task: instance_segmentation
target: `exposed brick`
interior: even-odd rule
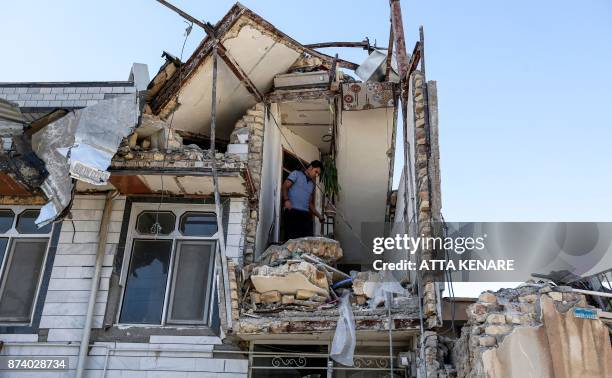
[[[534,303],[537,301],[538,297],[536,294],[528,294],[530,295],[521,296],[518,298],[519,302],[524,303]]]
[[[505,324],[506,322],[506,316],[503,314],[489,314],[486,320],[487,323],[496,324]]]
[[[504,324],[505,325],[492,325],[485,327],[485,333],[491,335],[502,335],[510,333],[512,331],[512,327],[508,325]]]
[[[492,336],[483,336],[478,339],[479,341],[479,345],[484,347],[488,347],[495,346],[496,344],[496,338]]]
[[[483,292],[479,297],[479,302],[490,303],[497,303],[497,297],[491,292]]]

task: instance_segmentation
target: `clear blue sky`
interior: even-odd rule
[[[612,220],[612,121],[612,3],[605,0],[568,1],[564,0],[526,1],[411,1],[403,0],[402,5],[409,52],[418,36],[418,25],[425,26],[428,79],[438,81],[439,98],[443,211],[448,221],[495,220],[499,221],[572,220]],[[3,3],[0,19],[3,52],[0,61],[0,81],[126,80],[132,62],[147,63],[152,76],[162,62],[162,49],[179,56],[185,25],[180,17],[152,0],[106,1],[23,1]],[[387,45],[389,26],[388,1],[245,1],[244,4],[299,41],[309,43],[333,40],[357,41],[366,36],[382,45]],[[229,1],[175,1],[175,4],[197,17],[214,23],[223,16],[233,3]],[[203,32],[195,26],[185,50],[185,59],[203,37]],[[363,50],[340,50],[342,57],[359,63],[365,58]]]

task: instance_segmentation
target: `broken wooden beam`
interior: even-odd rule
[[[248,91],[255,97],[258,102],[264,102],[264,97],[263,95],[251,80],[246,72],[242,69],[238,63],[231,55],[226,49],[221,42],[218,42],[218,49],[219,55],[234,74],[245,86]]]
[[[310,44],[306,44],[305,47],[312,49],[324,48],[337,47],[358,48],[362,48],[369,51],[371,48],[368,38],[364,40],[359,42],[326,42]]]
[[[204,30],[213,42],[213,47],[217,47],[218,54],[224,61],[237,78],[245,85],[248,91],[256,97],[259,102],[263,102],[263,96],[245,72],[227,50],[218,38],[215,29],[209,24],[203,22],[183,11],[177,7],[164,0],[157,0],[158,2],[172,10],[182,17],[204,29]]]

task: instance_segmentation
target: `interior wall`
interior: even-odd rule
[[[287,128],[281,125],[282,135],[274,120],[267,115],[265,119],[261,182],[259,197],[259,220],[257,228],[256,247],[256,256],[263,252],[270,243],[278,241],[280,228],[281,214],[280,204],[281,188],[282,151],[284,149],[296,155],[307,162],[320,158],[320,152],[316,146],[308,142]],[[281,120],[278,104],[271,104],[270,111],[276,120]],[[319,233],[318,220],[315,222],[315,236]],[[320,195],[317,195],[317,202],[320,203]]]
[[[363,222],[384,222],[385,218],[389,176],[391,160],[386,153],[392,146],[393,122],[394,112],[392,108],[380,108],[358,111],[344,111],[341,115],[337,135],[337,150],[336,161],[339,183],[341,188],[337,203],[337,208],[350,225],[353,231],[344,223],[341,216],[336,216],[335,233],[342,246],[344,253],[343,263],[350,264],[356,264],[364,257],[370,257],[372,252],[364,249],[360,242],[363,238],[361,230]]]
[[[315,160],[320,158],[320,152],[318,148],[314,145],[310,143],[286,127],[282,126],[283,133],[286,138],[281,138],[281,144],[283,148],[292,153],[296,155],[302,159],[308,162]]]
[[[277,215],[279,211],[277,201],[279,192],[280,173],[282,165],[281,134],[269,115],[266,113],[264,124],[264,135],[262,165],[261,182],[259,197],[259,220],[257,229],[256,244],[256,256],[263,252],[269,243],[277,240]],[[276,119],[280,118],[277,104],[270,105],[270,111]]]
[[[282,148],[292,153],[308,163],[314,160],[320,159],[320,151],[317,146],[307,141],[286,127],[282,126],[283,132],[285,138],[281,138],[281,142]],[[315,205],[319,212],[322,212],[322,208],[321,203],[322,199],[322,195],[318,189],[315,189]],[[319,236],[321,229],[319,220],[313,217],[313,230],[315,236]],[[317,181],[318,187],[321,187],[319,179]],[[279,192],[282,184],[279,181]]]

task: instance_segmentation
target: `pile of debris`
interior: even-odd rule
[[[342,249],[337,241],[321,237],[308,237],[298,239],[293,239],[280,246],[274,245],[268,248],[260,257],[257,263],[245,266],[243,270],[243,280],[246,290],[245,294],[250,300],[250,310],[257,312],[266,312],[284,309],[313,310],[338,298],[330,287],[334,283],[350,277],[330,266],[342,257]],[[333,303],[328,305],[333,308]]]
[[[458,377],[490,376],[607,376],[612,370],[612,351],[606,324],[609,314],[589,304],[586,297],[569,286],[558,286],[547,283],[529,281],[514,289],[502,289],[496,292],[486,291],[479,296],[478,301],[467,309],[468,321],[453,349],[453,357]],[[514,374],[508,374],[509,362],[522,368]]]
[[[382,290],[388,291],[389,284],[381,274],[373,272],[353,272],[349,275],[332,266],[343,256],[342,249],[338,241],[322,237],[306,237],[290,240],[282,245],[272,245],[261,255],[256,263],[246,265],[242,271],[243,293],[242,309],[247,313],[271,313],[287,310],[310,311],[335,308],[343,291],[351,291],[351,304],[360,308],[367,305],[373,309],[385,303],[386,296]],[[396,293],[405,293],[404,289],[395,281]],[[396,305],[395,301],[402,298],[395,298],[393,305]]]
[[[212,164],[211,150],[205,150],[195,144],[185,144],[180,134],[165,121],[156,116],[143,114],[140,125],[130,135],[123,139],[112,162],[113,168],[127,168],[138,167],[171,169],[176,168],[210,168]],[[226,170],[241,169],[244,165],[239,155],[227,153],[216,153],[217,168]]]

